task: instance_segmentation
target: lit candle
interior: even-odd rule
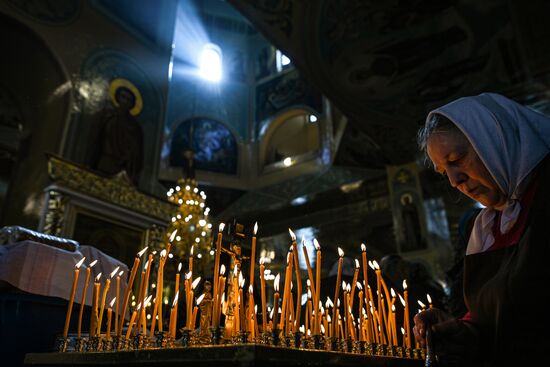
[[[94,283],[93,295],[92,308],[90,326],[90,336],[96,336],[98,328],[98,308],[100,288],[100,284],[99,281],[101,277],[102,273],[99,273],[96,277]]]
[[[248,294],[249,292],[248,298],[249,302],[248,307],[249,312],[248,325],[249,332],[252,339],[254,338],[254,305],[253,292],[253,288],[251,284],[250,283],[248,290]]]
[[[359,340],[362,341],[364,340],[363,335],[363,319],[362,315],[363,305],[364,300],[363,297],[363,292],[361,284],[357,281],[356,286],[359,290],[358,294],[359,304],[358,311],[359,309],[359,331],[360,329],[359,336]]]
[[[85,257],[83,257],[75,266],[74,272],[73,285],[71,293],[67,311],[66,316],[63,334],[63,338],[67,338],[71,315],[72,311],[72,307],[73,305],[76,292],[77,283],[79,276],[79,269],[85,259]]]
[[[255,272],[255,264],[256,244],[256,236],[258,228],[258,226],[257,221],[254,226],[254,229],[252,239],[251,249],[250,268],[249,284],[253,289],[254,284]]]
[[[305,239],[303,235],[301,240],[302,246],[303,251],[307,269],[311,292],[313,297],[315,294],[315,285],[314,287],[315,281],[313,276],[313,272],[310,263],[309,257],[305,243]]]
[[[337,277],[336,282],[334,302],[338,304],[339,296],[340,285],[342,272],[342,268],[344,252],[339,246],[338,249],[339,257],[338,264]],[[333,335],[337,335],[338,333],[338,322],[337,313],[338,307],[334,307],[333,310]]]
[[[101,334],[102,322],[103,315],[105,307],[107,294],[110,287],[111,280],[118,271],[120,267],[118,266],[110,273],[110,277],[105,280],[104,288],[102,294],[101,305],[98,322],[98,334]]]
[[[81,336],[81,329],[83,313],[85,302],[88,284],[92,267],[96,264],[98,260],[94,260],[87,268],[87,271],[83,290],[81,300],[79,314],[79,318],[77,328],[77,337],[80,338]]]
[[[403,288],[404,290],[402,302],[404,307],[404,315],[405,329],[406,343],[406,347],[411,347],[411,334],[409,311],[408,290],[407,281],[403,279]]]
[[[265,273],[264,258],[262,258],[264,257],[260,258],[260,274],[261,286],[262,318],[262,326],[263,332],[267,332],[267,316],[266,303],[265,282]]]
[[[359,262],[357,259],[353,259],[355,260],[355,270],[351,286],[350,301],[351,299],[350,307],[353,309],[354,300],[356,284],[357,284],[358,277],[360,266]]]
[[[274,309],[272,320],[273,324],[273,328],[279,329],[278,328],[278,322],[277,317],[278,319],[278,314],[277,309],[278,311],[279,295],[279,288],[280,274],[277,274],[274,281],[274,289],[275,291],[274,296],[274,300],[273,311]]]
[[[116,299],[116,297],[112,299],[107,310],[107,322],[106,339],[109,340],[111,339],[111,333],[112,313],[112,309]]]
[[[168,330],[171,336],[175,337],[176,326],[177,322],[177,307],[178,303],[179,291],[175,293],[175,294],[171,309],[169,322],[169,326]]]
[[[192,275],[193,269],[193,262],[194,246],[191,246],[189,258],[189,271]]]
[[[131,335],[131,333],[137,314],[141,308],[141,303],[139,303],[137,307],[133,312],[131,316],[129,324],[126,335],[126,338],[129,339]],[[124,317],[121,319],[124,320]]]
[[[301,316],[301,304],[302,286],[301,275],[299,265],[298,253],[295,234],[289,229],[289,231],[292,241],[292,248],[294,261],[294,265],[297,284],[297,292],[296,311],[294,312],[294,316],[293,320],[294,322],[293,326],[293,330],[298,329],[299,327]]]
[[[321,283],[321,248],[316,238],[313,242],[316,249],[316,278],[315,289],[319,291],[314,294],[314,300],[313,304],[315,308],[315,324],[313,328],[313,334],[318,335],[320,331],[320,314],[319,310]]]
[[[160,252],[159,266],[157,270],[157,279],[155,297],[155,304],[153,308],[152,319],[150,330],[150,334],[154,335],[155,326],[156,326],[158,321],[158,330],[162,332],[162,313],[163,291],[163,265],[167,257],[167,253],[166,248]],[[176,233],[176,230],[172,234]]]
[[[427,293],[427,298],[430,310],[432,308],[433,308],[432,300],[430,295],[428,294]]]
[[[193,309],[194,291],[201,279],[201,277],[198,277],[191,283],[189,297],[188,307],[187,316],[189,321],[188,324],[188,328],[192,330],[192,317]],[[190,271],[189,274],[191,273]]]
[[[223,230],[225,225],[224,223],[220,223],[217,237],[216,246],[215,258],[214,271],[214,282],[213,295],[214,295],[212,304],[213,310],[213,315],[215,315],[214,309],[216,305],[220,303],[220,299],[217,299],[218,291],[218,285],[217,280],[219,276],[219,266],[221,250],[222,238]],[[212,317],[212,326],[220,326],[214,324],[216,318]],[[221,307],[217,307],[219,309]]]
[[[117,276],[116,281],[116,294],[115,299],[116,297],[115,312],[115,335],[119,335],[118,333],[118,329],[119,309],[120,289],[120,281],[122,274],[123,276],[124,271],[120,271]]]
[[[364,283],[363,284],[365,288],[364,297],[365,295],[365,304],[368,308],[369,303],[368,280],[368,270],[367,261],[366,246],[365,244],[361,244],[362,259],[363,279]],[[369,316],[366,321],[367,333],[369,333],[371,328],[370,322],[371,318]]]
[[[395,305],[392,302],[392,306],[391,310],[392,314],[391,318],[392,324],[392,344],[395,346],[397,346],[397,340],[396,323],[396,319],[395,315],[396,309]]]
[[[193,310],[192,322],[192,326],[191,329],[194,330],[195,328],[198,311],[198,308],[204,297],[205,296],[204,293],[196,299],[196,305]]]
[[[119,335],[121,334],[125,318],[127,306],[128,304],[131,291],[136,274],[140,261],[141,256],[144,254],[148,247],[145,247],[136,255],[127,286],[125,293],[121,311],[120,319],[118,327]]]
[[[220,301],[215,303],[213,316],[212,318],[214,327],[218,327],[220,323],[221,317],[222,301],[222,295],[224,294],[225,288],[226,277],[224,275],[226,270],[225,265],[222,264],[220,268],[219,273],[218,281],[213,283],[218,284],[218,294],[212,298]]]

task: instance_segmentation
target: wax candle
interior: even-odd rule
[[[84,257],[75,265],[73,281],[73,285],[69,300],[68,307],[66,314],[65,324],[64,326],[63,337],[67,339],[71,315],[72,311],[72,307],[73,305],[76,292],[76,289],[79,276],[79,269],[85,259],[85,257]]]
[[[407,281],[403,279],[403,289],[404,289],[402,302],[404,307],[404,322],[406,345],[406,347],[411,347],[411,340],[409,311],[408,292]]]
[[[315,324],[313,328],[313,334],[318,335],[320,331],[320,314],[319,310],[321,283],[321,248],[316,238],[313,242],[316,249],[316,277],[315,290],[320,290],[314,294],[314,300],[313,304],[315,308]]]
[[[120,319],[118,327],[119,329],[119,336],[122,332],[122,329],[124,322],[128,303],[133,284],[140,261],[141,256],[144,254],[147,249],[147,246],[140,251],[136,255],[127,286],[125,293],[121,311]]]
[[[368,281],[368,266],[367,259],[366,246],[365,244],[361,244],[362,263],[363,275],[363,284],[365,288],[364,296],[365,298],[365,304],[368,308],[369,302]],[[366,326],[367,330],[367,334],[369,332],[371,327],[372,327],[371,323],[371,319],[369,316],[366,321],[367,325]]]
[[[358,276],[360,267],[359,262],[357,259],[353,259],[355,260],[355,269],[353,279],[351,283],[350,300],[351,300],[350,307],[353,309],[354,300],[356,284],[357,284]]]
[[[430,295],[428,294],[427,293],[427,298],[430,310],[432,308],[433,308],[432,300]]]
[[[111,280],[118,271],[120,267],[121,266],[117,266],[110,274],[110,277],[105,280],[105,282],[103,291],[101,299],[101,304],[98,322],[98,334],[101,334],[102,321],[106,302],[106,297],[110,287]]]
[[[77,337],[80,338],[81,336],[81,329],[83,313],[85,302],[88,284],[91,272],[91,268],[96,264],[98,260],[94,260],[87,268],[85,281],[81,299],[79,314],[79,317],[77,327]]]
[[[100,285],[99,281],[101,277],[102,273],[99,273],[96,277],[94,282],[93,297],[92,304],[92,308],[90,324],[90,336],[96,336],[98,327],[98,305],[99,301]]]
[[[221,251],[222,237],[223,231],[225,224],[220,222],[217,238],[216,245],[215,257],[214,272],[214,282],[213,295],[214,295],[212,304],[213,310],[213,315],[215,315],[214,308],[216,308],[216,305],[220,303],[220,299],[217,299],[218,291],[218,285],[217,280],[219,276],[219,266]],[[215,318],[213,316],[212,321],[212,326],[216,327],[220,325],[214,325]]]
[[[107,322],[106,339],[109,340],[111,339],[111,333],[112,313],[112,309],[116,299],[116,297],[112,299],[107,310]]]
[[[282,307],[281,325],[277,328],[283,329],[287,319],[288,298],[290,295],[290,284],[292,280],[292,272],[293,256],[292,247],[287,255],[287,264],[285,274],[285,284],[283,292]]]
[[[265,333],[267,330],[267,317],[266,302],[265,281],[265,273],[264,258],[260,258],[260,275],[261,287],[262,319],[262,328]]]
[[[176,326],[177,322],[177,307],[178,303],[179,291],[175,293],[175,294],[171,309],[169,322],[169,326],[168,330],[172,337],[175,337]]]
[[[250,286],[254,287],[255,269],[255,264],[256,244],[256,236],[258,228],[258,226],[257,221],[254,226],[254,229],[252,239],[251,249],[250,266],[250,271],[249,282]]]
[[[274,297],[274,301],[273,310],[274,310],[272,319],[273,323],[273,328],[279,328],[278,325],[278,314],[279,292],[279,288],[280,274],[277,274],[277,275],[274,280],[274,292],[275,290]]]
[[[338,247],[339,259],[338,261],[337,276],[336,282],[334,302],[338,303],[341,278],[342,272],[342,268],[344,252],[340,247]],[[338,319],[336,315],[338,311],[338,307],[334,307],[333,310],[333,318],[334,322],[333,329],[334,327],[333,334],[337,336],[339,324],[338,323]]]
[[[116,297],[115,310],[115,335],[119,335],[118,330],[119,310],[120,289],[120,281],[122,274],[123,276],[124,271],[120,271],[117,276],[116,281],[116,294],[115,299]]]
[[[292,325],[293,330],[299,328],[299,326],[301,315],[301,307],[302,285],[301,274],[299,266],[298,252],[297,247],[295,234],[289,228],[289,232],[291,236],[292,242],[292,247],[294,263],[295,272],[297,285],[297,294],[296,309],[294,313],[293,321],[293,327]]]
[[[130,338],[133,327],[137,314],[141,308],[141,303],[139,303],[137,307],[133,312],[130,319],[129,325],[127,330],[126,337],[128,339]],[[124,320],[124,318],[121,319]]]

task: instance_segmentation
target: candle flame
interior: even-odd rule
[[[408,289],[407,288],[407,281],[405,280],[403,280],[403,284],[402,285],[404,290]]]
[[[99,282],[100,279],[102,275],[101,271],[95,278],[95,281],[98,282]]]
[[[399,298],[401,302],[404,307],[406,306],[406,303],[404,299],[400,294],[399,297]]]
[[[264,265],[264,261],[265,263],[264,257],[260,257],[259,262],[260,265]]]
[[[253,234],[254,232],[254,237],[257,233],[258,227],[258,223],[256,222],[255,221],[254,229]]]
[[[109,305],[111,309],[112,308],[116,300],[116,297],[114,297],[110,303]]]
[[[327,315],[327,320],[330,324],[331,320],[331,317],[328,313]]]
[[[161,259],[162,257],[166,257],[167,253],[166,249],[165,249],[161,251],[160,255]]]
[[[110,278],[113,278],[116,274],[118,271],[120,267],[121,266],[117,266],[110,274]]]
[[[337,299],[336,301],[337,305],[335,306],[340,307],[340,299]]]
[[[192,244],[190,252],[190,256],[193,257],[194,250],[194,246]]]
[[[307,293],[307,297],[310,301],[312,297],[311,291],[312,290],[308,289]]]
[[[220,275],[223,276],[225,274],[226,268],[224,264],[222,264],[220,268]]]
[[[220,223],[219,226],[219,232],[223,232],[225,225],[224,223]]]
[[[361,244],[361,251],[364,252],[366,251],[366,247],[365,244]]]
[[[145,263],[144,268],[144,270],[147,270],[150,262],[149,260]]]
[[[339,257],[343,257],[344,256],[344,252],[339,246],[338,249]]]
[[[303,325],[299,327],[299,331],[302,333],[306,332],[305,331],[305,326]]]
[[[199,304],[200,306],[200,304],[204,298],[205,296],[204,292],[203,294],[199,296],[196,300],[197,307]]]
[[[75,266],[76,269],[79,269],[83,262],[85,261],[86,257],[83,257],[80,261],[79,260]]]
[[[149,295],[145,300],[145,306],[143,307],[147,307],[151,305],[151,303],[152,295]]]
[[[321,331],[324,335],[325,333],[325,329],[323,324],[320,325]]]
[[[91,262],[88,267],[91,268],[99,261],[97,260],[95,260]]]
[[[199,283],[201,279],[201,277],[199,277],[195,279],[192,284],[192,289],[194,290],[197,286]]]
[[[137,311],[139,311],[141,308],[141,302],[140,302],[137,307],[136,310]]]
[[[348,283],[346,287],[346,292],[350,293],[349,292],[351,291],[351,287],[349,283]]]
[[[254,307],[254,312],[257,313],[258,304],[257,306],[257,303]]]
[[[362,286],[360,282],[356,282],[356,287],[360,290],[362,290]]]
[[[372,261],[369,260],[368,263],[369,267],[374,270],[375,270],[374,266],[372,262]]]
[[[305,246],[305,236],[306,235],[302,234],[301,241],[302,245]]]
[[[178,273],[181,272],[182,267],[182,263],[180,262],[178,265]]]
[[[319,251],[320,251],[321,248],[319,243],[317,239],[315,238],[313,239],[313,243],[314,245],[316,250]]]
[[[425,308],[425,304],[423,303],[419,300],[417,301],[419,305],[423,308]]]
[[[432,302],[432,300],[429,294],[427,294],[427,299],[429,304],[433,303]]]
[[[174,301],[173,302],[172,307],[175,307],[177,305],[179,294],[179,290],[178,290],[175,295],[174,297]]]
[[[374,265],[375,270],[380,270],[380,267],[376,260],[371,261],[373,262],[373,267]]]
[[[237,264],[235,264],[233,269],[233,273],[236,277],[237,276],[238,270]]]
[[[291,241],[296,241],[296,237],[293,231],[289,228],[288,230],[291,238],[293,240]]]
[[[404,336],[405,334],[405,330],[402,326],[401,328],[401,332]]]
[[[244,282],[244,278],[241,271],[240,273],[239,271],[238,276],[238,281],[240,285],[242,281],[243,282]]]
[[[269,314],[270,319],[274,319],[273,318],[274,309],[273,308],[270,312],[270,316]]]
[[[330,307],[334,307],[334,305],[332,301],[328,296],[327,299],[327,300],[325,304],[327,308]]]
[[[253,292],[253,286],[251,285],[249,285],[248,291],[251,295]]]
[[[342,281],[342,289],[346,290],[346,285],[345,281]]]
[[[355,263],[356,269],[357,271],[360,267],[360,264],[358,260],[359,259],[355,259]]]
[[[310,279],[307,279],[306,281],[307,287],[310,287],[311,285]]]
[[[393,288],[390,288],[390,292],[392,297],[396,297],[396,293]]]
[[[123,275],[124,271],[123,270],[119,272],[118,276],[121,277]]]
[[[169,240],[171,242],[173,242],[175,237],[177,233],[177,229],[175,229],[171,234]]]
[[[274,286],[275,292],[278,292],[279,290],[279,284],[280,278],[280,274],[278,273],[275,278],[274,281]]]
[[[291,252],[288,252],[287,255],[287,260],[286,258],[287,266],[289,264]]]
[[[138,256],[136,257],[141,257],[146,251],[148,247],[146,245],[146,247],[142,249],[142,250],[138,252]]]

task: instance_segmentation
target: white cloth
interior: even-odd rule
[[[475,96],[463,97],[430,112],[427,118],[427,123],[435,113],[443,115],[455,124],[466,136],[486,167],[508,199],[504,206],[497,208],[484,208],[476,218],[469,241],[466,253],[467,255],[487,250],[494,242],[492,229],[496,214],[495,210],[502,211],[500,229],[501,234],[507,233],[514,225],[521,210],[519,200],[528,181],[526,179],[550,150],[550,118],[501,95],[493,93],[485,93]]]
[[[120,284],[120,294],[124,294],[127,286],[128,268],[124,263],[107,255],[96,248],[89,246],[80,246],[78,250],[73,252],[28,240],[12,244],[0,246],[0,280],[4,281],[21,290],[29,293],[47,296],[58,297],[69,300],[73,284],[75,264],[85,255],[86,259],[80,270],[74,302],[80,304],[86,276],[86,269],[84,265],[88,265],[94,260],[99,260],[91,270],[84,304],[92,306],[93,282],[96,276],[101,272],[102,276],[100,281],[102,289],[106,278],[118,265],[124,271]],[[116,275],[112,280],[106,299],[107,304],[116,294]]]

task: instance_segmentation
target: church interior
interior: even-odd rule
[[[24,310],[33,317],[0,317],[0,350],[13,356],[13,365],[19,365],[26,352],[49,352],[63,328],[75,262],[58,274],[56,256],[26,247],[39,242],[60,251],[77,251],[79,247],[129,273],[136,255],[143,247],[160,252],[171,241],[170,257],[166,262],[166,300],[175,297],[169,283],[184,263],[183,279],[189,256],[194,262],[194,278],[216,280],[218,255],[227,264],[259,269],[259,258],[270,271],[263,274],[272,293],[274,274],[284,273],[293,236],[297,237],[296,274],[308,278],[307,253],[315,269],[316,243],[322,248],[321,280],[331,296],[337,276],[352,280],[363,244],[370,260],[383,264],[388,283],[406,264],[408,279],[423,285],[419,299],[431,292],[435,304],[448,307],[453,281],[453,269],[465,251],[459,235],[462,216],[481,206],[449,187],[446,178],[434,173],[417,144],[417,134],[429,111],[454,99],[489,91],[500,93],[543,113],[550,112],[550,46],[545,16],[550,10],[548,2],[448,0],[389,1],[197,0],[7,0],[0,2],[0,291],[0,312],[8,316]],[[36,314],[53,312],[61,308],[61,318],[42,322]],[[223,222],[225,250],[220,256],[215,246]],[[45,279],[65,285],[40,287],[29,283]],[[42,339],[34,330],[30,323],[43,325]],[[79,287],[72,313],[78,317]],[[339,271],[340,250],[345,253],[343,271]],[[112,269],[105,266],[103,280]],[[398,278],[396,291],[403,291]]]

